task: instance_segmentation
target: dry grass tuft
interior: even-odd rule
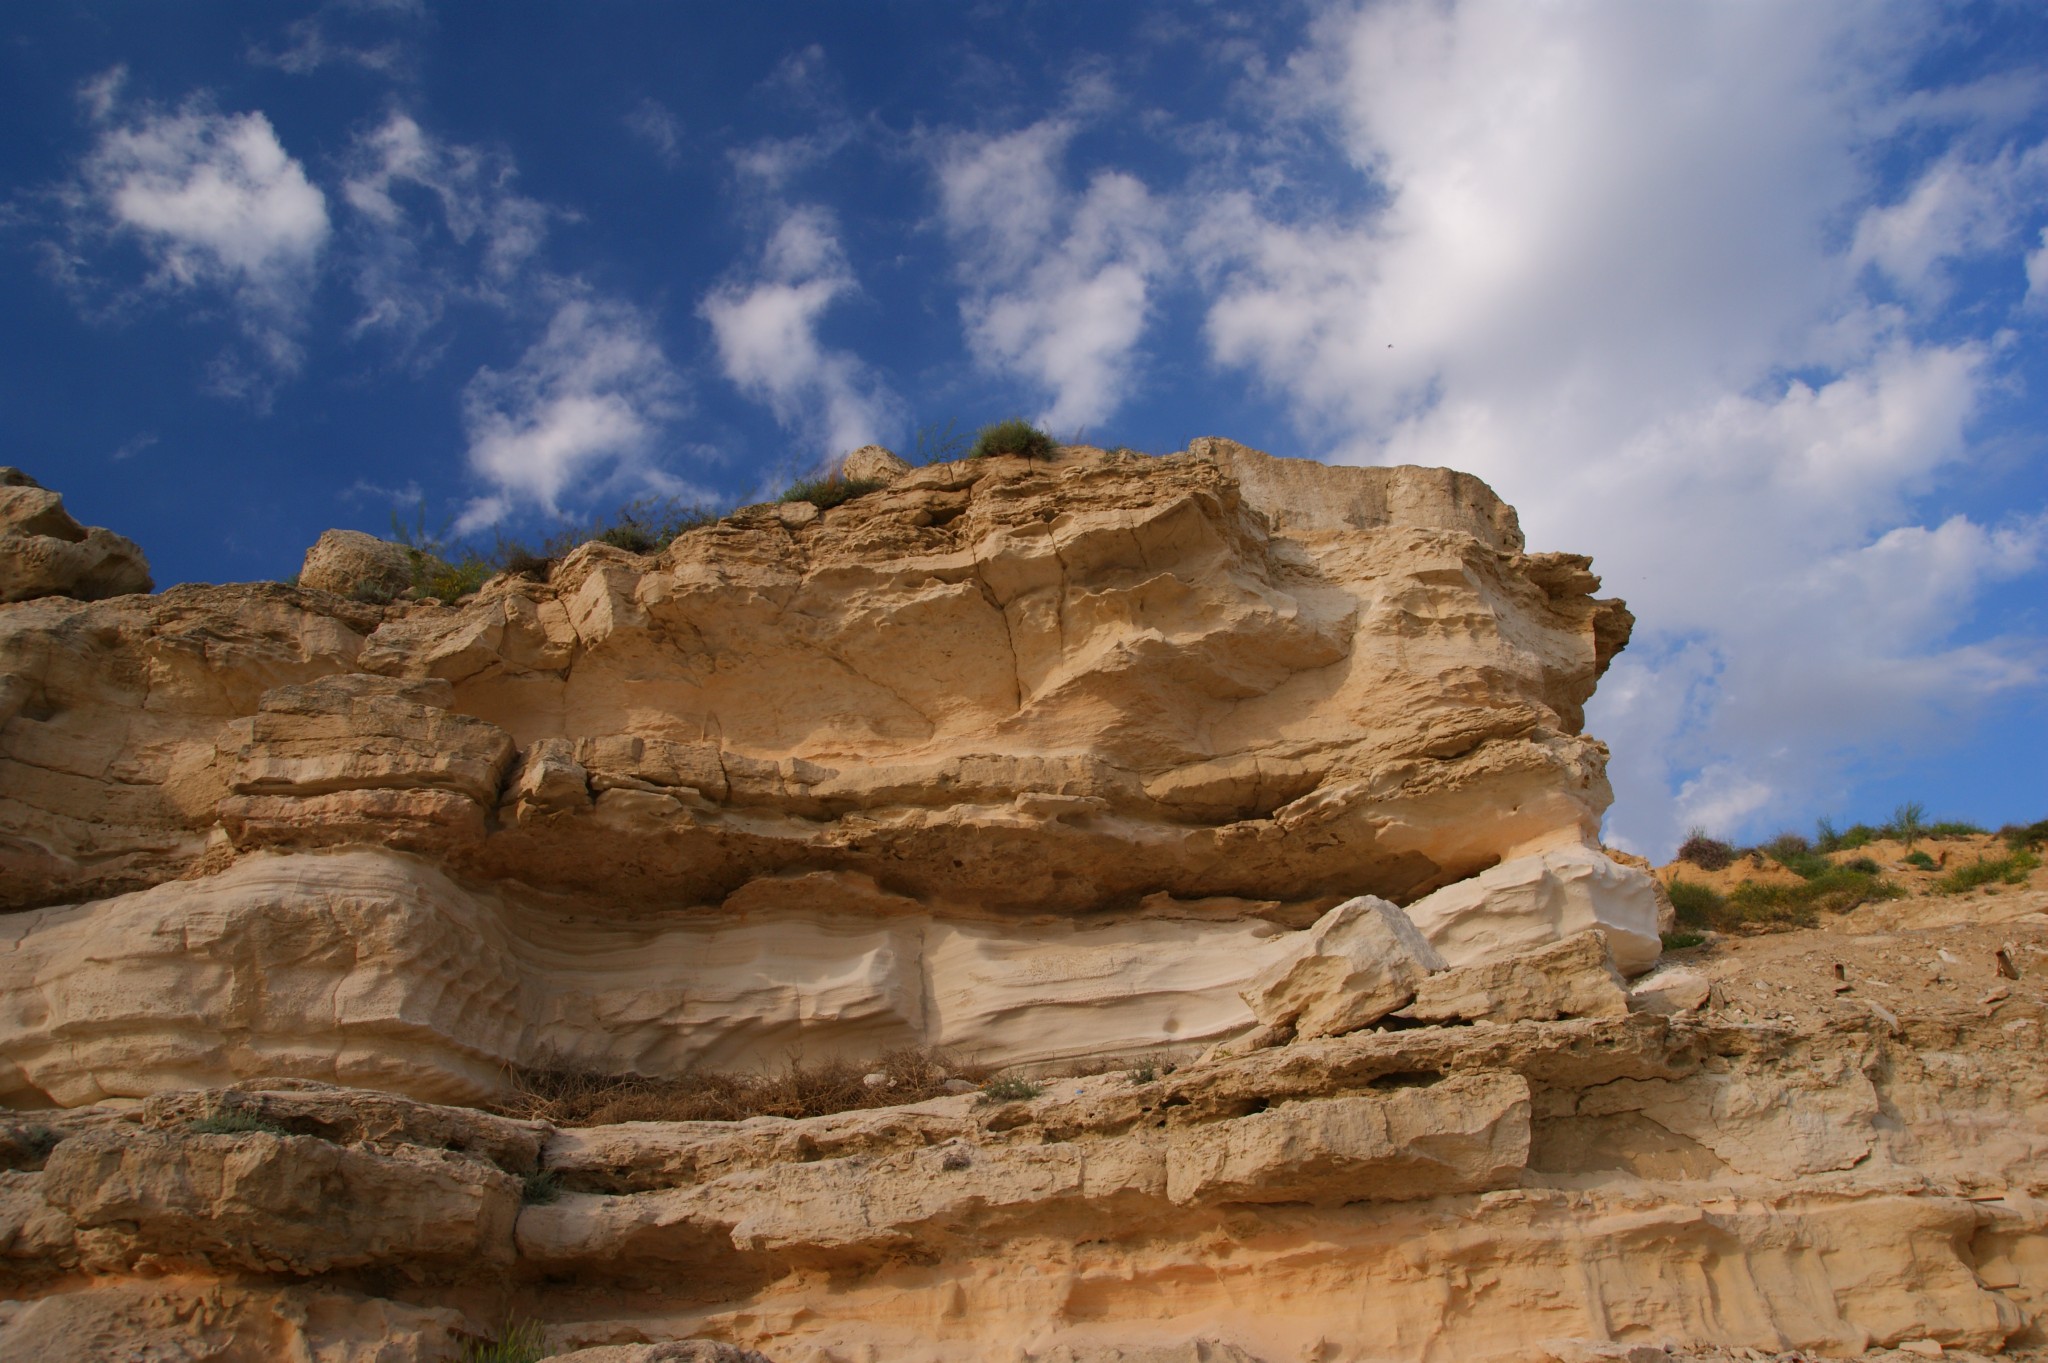
[[[947,1079],[964,1079],[978,1084],[989,1070],[928,1049],[908,1048],[889,1051],[869,1063],[836,1060],[807,1065],[794,1061],[778,1073],[710,1071],[663,1079],[562,1070],[514,1071],[515,1095],[494,1108],[503,1115],[542,1120],[564,1127],[592,1126],[634,1121],[736,1121],[758,1116],[799,1118],[918,1102],[945,1095]],[[889,1082],[871,1087],[864,1080],[869,1073],[883,1074]]]

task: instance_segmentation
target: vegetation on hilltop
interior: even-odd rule
[[[1957,820],[1929,821],[1920,802],[1902,804],[1884,825],[1855,824],[1843,831],[1821,818],[1813,838],[1788,830],[1754,846],[1740,847],[1694,828],[1677,851],[1675,861],[1713,877],[1712,883],[1675,873],[1666,887],[1679,922],[1685,929],[1743,931],[1814,925],[1822,911],[1841,913],[1866,903],[1918,893],[1961,895],[1981,888],[2024,885],[2042,862],[2040,851],[2048,842],[2048,820],[2028,825],[2007,824],[1992,835],[1979,825]],[[1918,872],[1934,878],[1915,881],[1918,891],[1886,874],[1886,868],[1865,849],[1880,850],[1889,843],[1894,872]],[[1984,843],[1995,836],[2005,844],[2005,855],[1993,856]],[[1973,848],[1928,850],[1931,844],[1974,842]],[[1955,860],[1975,851],[1974,861]]]

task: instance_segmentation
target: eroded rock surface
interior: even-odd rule
[[[1085,1363],[1155,1359],[1501,1360],[1762,1357],[2030,1353],[2048,1342],[2048,1063],[2013,1040],[2048,1019],[2048,916],[2025,902],[2000,922],[1961,928],[1879,930],[1864,921],[1694,956],[1720,1000],[1698,1012],[1365,1030],[1173,1070],[1059,1079],[1034,1098],[984,1103],[974,1095],[803,1120],[650,1122],[565,1130],[311,1084],[161,1095],[143,1106],[75,1111],[41,1168],[0,1172],[0,1280],[22,1301],[0,1308],[0,1353],[63,1328],[97,1340],[158,1338],[176,1320],[188,1347],[227,1347],[272,1320],[346,1359],[448,1360],[462,1332],[489,1333],[513,1311],[536,1322],[552,1352],[613,1348],[624,1358],[727,1357],[744,1348],[778,1361],[874,1356],[933,1363],[1011,1356]],[[1956,988],[1915,993],[1895,1028],[1833,988],[1837,963],[1855,980],[1947,953]],[[324,1147],[301,1166],[351,1193],[316,1204],[276,1174],[304,1146]],[[2003,949],[2023,974],[1990,1006],[1977,1003]],[[217,1135],[205,1124],[232,1112],[264,1128]],[[115,1273],[148,1264],[149,1306]],[[389,1330],[391,1353],[353,1352],[373,1330]],[[488,1201],[490,1213],[447,1213],[450,1196]],[[521,1201],[518,1188],[539,1174],[549,1193]]]
[[[1530,898],[1510,931],[1480,896],[1424,926],[1450,940],[1537,945],[1597,923],[1629,970],[1644,967],[1627,870],[1588,850],[1608,798],[1602,745],[1580,732],[1583,704],[1629,625],[1579,557],[1526,553],[1513,513],[1476,480],[1442,470],[1329,468],[1208,439],[1166,459],[1073,448],[1049,462],[1002,458],[908,469],[879,449],[857,452],[848,469],[888,485],[822,514],[807,503],[744,509],[650,557],[588,544],[540,579],[501,576],[460,609],[277,586],[187,588],[93,605],[47,598],[0,611],[0,901],[33,912],[0,920],[0,1093],[65,1104],[280,1073],[469,1100],[499,1091],[508,1066],[563,1065],[662,1074],[926,1044],[1009,1065],[1201,1051],[1259,1026],[1239,992],[1294,933],[1361,893],[1408,905],[1538,857],[1550,882],[1603,867],[1600,893]],[[332,587],[358,572],[328,539],[307,572]]]
[[[90,601],[151,590],[153,585],[143,551],[131,541],[104,528],[81,526],[64,507],[61,495],[42,486],[19,469],[0,467],[0,604],[49,596],[61,596]]]

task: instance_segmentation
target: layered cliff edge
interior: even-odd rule
[[[1001,1066],[1203,1048],[1254,1025],[1237,991],[1290,934],[1359,893],[1411,905],[1494,867],[1550,902],[1532,940],[1606,921],[1629,969],[1655,959],[1654,907],[1647,879],[1588,853],[1608,798],[1602,745],[1581,733],[1582,706],[1631,623],[1578,556],[1526,553],[1513,512],[1476,479],[1439,469],[1325,467],[1209,439],[1166,459],[1070,447],[1052,462],[1000,457],[904,471],[886,488],[821,514],[806,502],[746,508],[648,558],[590,543],[538,579],[501,575],[465,604],[374,605],[278,585],[192,587],[88,603],[49,597],[0,610],[0,898],[25,912],[1,920],[0,1101],[68,1105],[277,1073],[471,1102],[500,1091],[508,1064],[661,1073],[936,1044]]]
[[[1161,460],[1090,449],[897,471],[887,487],[823,513],[805,503],[743,509],[649,557],[586,545],[540,578],[499,577],[462,605],[379,605],[273,584],[0,605],[0,1104],[0,1357],[430,1363],[521,1320],[582,1363],[791,1360],[1586,1360],[1731,1357],[1722,1350],[1997,1352],[2048,1347],[2048,1066],[2041,1061],[2048,892],[1871,906],[1807,934],[1713,944],[1660,966],[1655,882],[1597,847],[1605,748],[1582,732],[1582,707],[1631,624],[1579,556],[1527,553],[1512,511],[1474,478],[1438,469],[1335,469],[1207,439]],[[934,1045],[1037,1083],[818,1118],[563,1127],[482,1112],[524,1067],[657,1076],[875,1053]]]

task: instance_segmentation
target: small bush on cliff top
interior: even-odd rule
[[[2008,824],[1997,830],[1997,835],[2006,842],[2010,850],[2018,851],[2036,847],[2048,842],[2048,820],[2043,820],[2030,825]]]
[[[778,500],[785,503],[802,501],[809,502],[822,511],[829,510],[855,498],[880,489],[888,485],[881,479],[849,479],[834,475],[829,477],[797,481],[781,494]]]
[[[1708,837],[1702,829],[1695,828],[1690,831],[1687,838],[1677,851],[1677,859],[1710,871],[1722,869],[1733,863],[1737,855],[1736,849],[1727,843]]]
[[[1812,878],[1793,884],[1746,882],[1724,896],[1707,886],[1675,879],[1667,888],[1678,922],[1685,927],[1735,932],[1813,925],[1819,911],[1845,912],[1865,902],[1901,897],[1906,892],[1895,884],[1857,870],[1836,867]]]
[[[1052,437],[1021,419],[1011,419],[982,427],[968,455],[972,458],[1010,455],[1033,459],[1050,459],[1056,454],[1056,445]]]
[[[2000,883],[2014,885],[2026,884],[2029,872],[2041,866],[2041,858],[2025,850],[2011,853],[2005,857],[1988,860],[1981,858],[1970,864],[1957,866],[1935,883],[1934,890],[1943,894],[1959,894],[1981,886]]]
[[[911,1103],[946,1095],[949,1078],[977,1081],[986,1070],[931,1050],[905,1048],[862,1064],[838,1059],[808,1066],[794,1061],[778,1073],[706,1071],[665,1079],[561,1070],[519,1070],[510,1075],[516,1095],[495,1107],[504,1115],[545,1120],[559,1126],[591,1126],[633,1121],[736,1121],[755,1116],[812,1117],[850,1110]],[[880,1072],[886,1083],[869,1087],[864,1076]]]

